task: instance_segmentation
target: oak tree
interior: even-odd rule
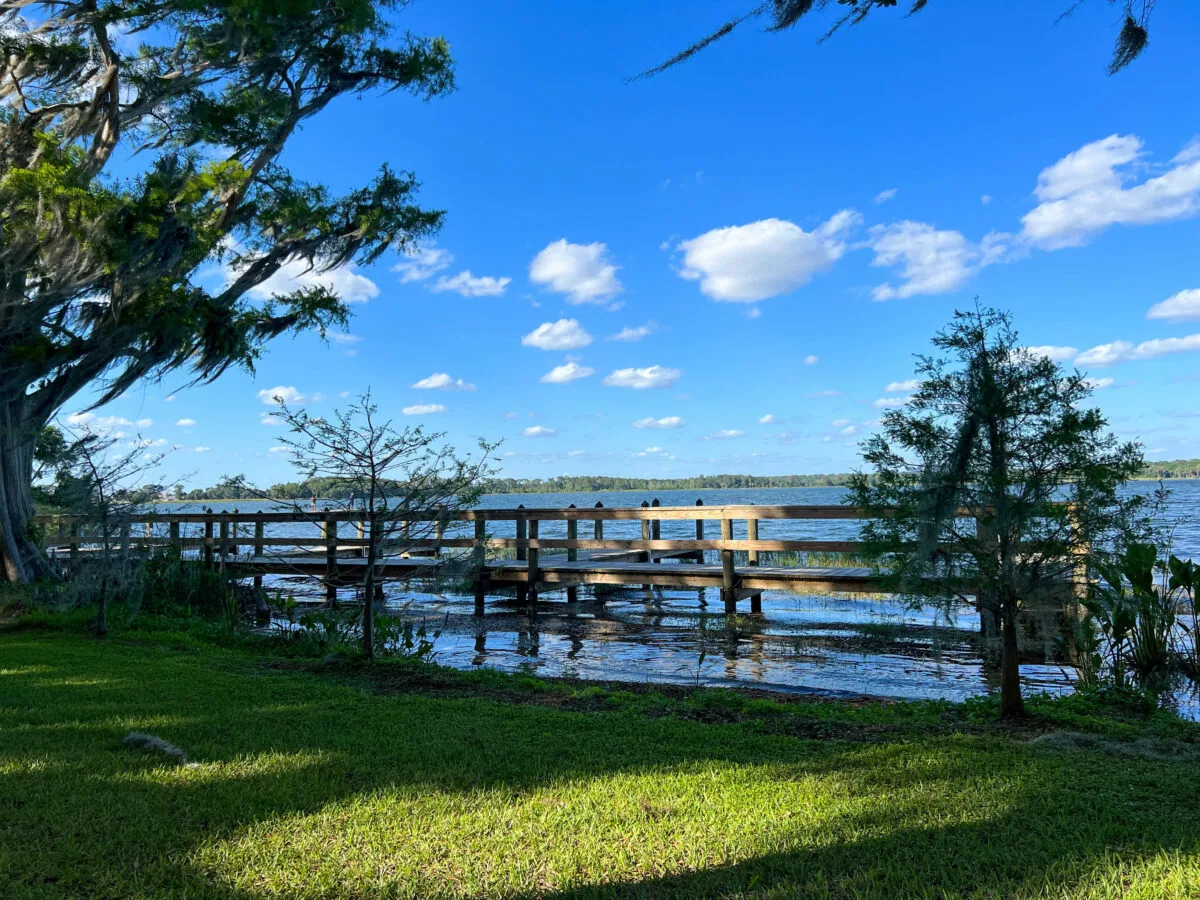
[[[32,510],[30,486],[35,443],[57,411],[86,386],[100,381],[102,404],[142,379],[182,369],[198,380],[211,380],[232,366],[252,366],[266,341],[285,333],[342,326],[348,314],[345,304],[329,286],[294,283],[264,300],[262,286],[277,273],[327,272],[350,263],[370,263],[391,247],[403,247],[438,228],[442,214],[416,206],[414,176],[385,167],[367,184],[339,195],[288,170],[283,154],[301,125],[341,97],[400,90],[428,99],[453,89],[452,63],[446,41],[398,32],[395,20],[408,0],[0,0],[0,569],[8,580],[26,580],[48,572],[27,528]],[[216,263],[229,275],[215,287],[202,274]]]

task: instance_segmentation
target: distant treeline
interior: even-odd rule
[[[730,474],[721,474],[669,479],[665,478],[650,479],[603,476],[560,476],[548,479],[518,479],[506,478],[489,480],[484,488],[487,493],[505,494],[514,493],[570,493],[608,491],[638,491],[757,488],[788,488],[845,485],[849,474],[837,474],[763,476]]]
[[[704,475],[685,478],[642,478],[599,476],[560,476],[548,479],[497,478],[486,481],[482,486],[485,493],[500,494],[579,493],[609,491],[647,491],[764,488],[788,488],[838,486],[845,484],[850,475],[844,473],[827,474],[763,476],[734,474]],[[351,486],[335,479],[325,478],[276,484],[264,490],[251,487],[241,478],[227,478],[212,487],[187,491],[178,489],[172,494],[176,499],[193,501],[255,499],[304,500],[314,496],[322,498],[348,498],[352,492]],[[1149,462],[1140,476],[1147,479],[1200,478],[1200,459]]]
[[[1200,477],[1200,459],[1189,459],[1185,460],[1155,461],[1147,463],[1142,472],[1142,477],[1153,479],[1169,479],[1196,478]]]

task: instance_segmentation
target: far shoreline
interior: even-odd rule
[[[661,488],[609,488],[589,490],[487,491],[483,495],[504,496],[548,494],[635,494],[656,491],[680,491],[713,492],[779,490],[806,490],[845,487],[845,482],[822,485],[733,487]],[[288,499],[264,497],[241,498],[165,499],[159,499],[151,502],[167,505],[250,502],[291,503],[301,505],[309,500],[301,498]],[[1200,480],[1200,475],[1182,475],[1167,478],[1140,476],[1128,480],[1131,482],[1167,482]],[[317,497],[316,500],[339,500],[347,497]]]

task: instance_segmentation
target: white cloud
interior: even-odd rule
[[[446,407],[441,404],[417,404],[402,408],[402,414],[409,416],[416,415],[424,415],[440,413],[446,411]]]
[[[110,431],[115,428],[126,427],[146,428],[153,425],[153,420],[149,418],[144,418],[134,421],[124,417],[112,415],[102,417],[90,412],[77,412],[66,417],[66,424],[72,427],[85,428],[94,431]],[[118,433],[113,436],[124,437],[123,433]]]
[[[609,386],[638,389],[661,388],[671,387],[683,375],[680,370],[655,365],[650,367],[640,368],[626,368],[616,370],[604,378],[604,383]]]
[[[857,429],[854,425],[847,425],[841,429],[839,433],[845,436],[849,436],[855,434]]]
[[[586,455],[588,451],[582,450],[572,450],[567,453],[567,457],[576,457]]]
[[[1146,315],[1146,319],[1163,319],[1171,321],[1183,321],[1193,319],[1200,319],[1200,289],[1190,289],[1181,291],[1164,300],[1152,306]]]
[[[835,397],[840,396],[842,392],[837,390],[822,390],[824,391],[812,392],[805,394],[805,399],[814,399]]]
[[[772,218],[746,224],[715,229],[678,244],[677,249],[684,253],[683,264],[679,274],[685,278],[699,281],[703,294],[720,301],[753,302],[790,292],[808,283],[816,275],[828,270],[846,252],[845,234],[862,220],[853,210],[843,210],[809,233],[790,221]]]
[[[834,420],[830,423],[830,426],[836,429],[840,429],[852,424],[850,420],[842,418]]]
[[[345,333],[335,332],[337,333],[330,333],[329,337],[333,342],[344,345],[349,344],[354,344],[358,343],[363,339],[359,336]]]
[[[548,322],[540,325],[532,332],[522,337],[522,345],[547,350],[565,350],[578,349],[586,346],[592,342],[592,336],[582,328],[577,319],[561,319],[552,323]]]
[[[268,405],[277,405],[281,402],[292,405],[305,402],[306,397],[293,386],[280,386],[258,391],[257,395],[261,402]]]
[[[497,296],[503,294],[511,281],[511,277],[473,276],[469,269],[454,276],[441,276],[429,290],[435,292],[455,292],[465,297],[486,296]]]
[[[176,395],[172,394],[164,398],[165,402],[172,402],[176,399]]]
[[[511,411],[504,413],[504,419],[514,419],[518,417],[518,413]]]
[[[910,379],[908,380],[889,383],[884,390],[888,392],[910,392],[916,390],[919,386],[919,381],[916,379]]]
[[[981,204],[986,205],[990,204],[993,199],[991,195],[985,194],[980,197]]]
[[[754,320],[760,318],[762,314],[758,306],[753,306],[748,308],[744,311],[744,315],[748,318]]]
[[[472,392],[476,390],[476,385],[466,382],[462,379],[453,379],[448,373],[434,373],[429,376],[420,380],[411,386],[416,389],[451,390]]]
[[[1109,377],[1097,378],[1089,377],[1083,380],[1086,384],[1094,389],[1101,389],[1109,387],[1115,383],[1113,378]]]
[[[281,453],[288,452],[290,448],[285,446],[274,446],[268,449],[268,453]]]
[[[873,406],[878,409],[889,408],[896,408],[901,407],[908,403],[912,396],[906,396],[904,397],[896,397],[878,398],[873,402]]]
[[[550,437],[556,435],[556,430],[545,426],[538,425],[528,427],[523,430],[522,435],[528,437]]]
[[[194,447],[194,452],[199,453],[205,453],[210,451],[212,447],[202,445]]]
[[[544,383],[561,384],[566,383],[593,375],[595,371],[593,368],[582,366],[573,361],[556,367],[541,377],[540,382]]]
[[[758,419],[758,424],[773,424],[777,421],[776,417],[772,414],[766,414]]]
[[[603,243],[575,244],[562,239],[548,245],[535,256],[530,265],[529,279],[555,292],[566,294],[568,302],[574,304],[599,302],[622,291],[622,286],[616,275],[617,267],[608,259],[608,247]]]
[[[1067,346],[1043,345],[1024,347],[1026,352],[1038,357],[1047,357],[1056,362],[1066,362],[1076,357],[1079,351],[1075,347]]]
[[[819,357],[815,355],[807,355],[803,360],[804,365],[817,365],[819,362]]]
[[[302,288],[325,287],[347,303],[365,302],[379,295],[379,288],[372,280],[356,271],[354,265],[346,265],[327,272],[319,272],[308,268],[307,264],[301,260],[294,260],[284,264],[272,277],[247,291],[250,296],[260,299],[266,299],[274,295],[291,293]],[[236,277],[236,271],[229,271],[226,278],[231,281]]]
[[[655,322],[650,322],[644,325],[635,327],[626,326],[619,332],[608,337],[606,340],[628,342],[636,342],[653,333],[656,327]]]
[[[399,273],[401,283],[406,283],[425,280],[449,267],[454,259],[453,255],[447,250],[432,245],[428,247],[412,248],[404,252],[404,259],[392,267],[392,271]]]
[[[287,423],[279,416],[268,413],[262,413],[260,419],[260,424],[265,426],[278,427],[285,425]]]
[[[176,427],[192,427],[196,425],[196,420],[189,418],[180,418],[176,423]]]
[[[898,188],[891,188],[880,192],[873,198],[873,202],[878,205],[886,202],[896,196],[898,192]]]
[[[870,247],[875,251],[872,266],[899,266],[902,283],[896,288],[890,282],[873,288],[872,298],[878,301],[910,297],[917,294],[938,294],[958,290],[976,270],[980,257],[980,250],[957,231],[938,230],[930,224],[906,220],[886,226],[876,226],[871,229]]]
[[[1200,333],[1185,337],[1148,340],[1136,345],[1126,341],[1120,341],[1099,345],[1081,353],[1075,360],[1077,365],[1102,367],[1120,362],[1153,358],[1167,354],[1200,350]]]
[[[704,440],[720,440],[738,438],[744,436],[745,432],[737,429],[726,429],[712,432],[704,437]]]
[[[668,416],[659,418],[651,417],[645,417],[638,420],[633,423],[633,427],[643,429],[673,429],[681,427],[685,424],[685,420],[681,417],[677,416]]]
[[[1189,149],[1177,155],[1164,173],[1135,184],[1131,172],[1144,156],[1142,140],[1136,136],[1115,134],[1072,152],[1041,172],[1034,193],[1040,204],[1022,218],[1022,238],[1030,244],[1049,250],[1086,244],[1095,235],[1114,224],[1139,225],[1189,217],[1200,211],[1200,158]]]

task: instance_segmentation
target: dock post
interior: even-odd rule
[[[81,529],[81,524],[77,521],[70,522],[69,531],[70,544],[68,552],[69,563],[73,567],[78,561],[80,549]]]
[[[655,519],[650,521],[650,540],[661,540],[661,520]],[[651,503],[651,507],[660,507],[661,504],[658,498],[654,498]],[[651,558],[654,563],[660,560],[655,558],[651,552]]]
[[[594,540],[603,540],[604,533],[603,520],[598,518],[594,522]],[[599,509],[603,508],[603,502],[597,502],[594,508]]]
[[[995,652],[1001,637],[1001,624],[999,606],[996,597],[977,596],[975,605],[980,618],[980,636],[985,643],[985,652]],[[997,536],[988,521],[977,511],[975,516],[976,538],[982,549],[986,548],[987,553],[996,554],[999,550]]]
[[[732,550],[721,549],[722,569],[722,598],[727,616],[736,614],[737,606],[736,576]],[[725,518],[721,520],[721,537],[723,542],[732,540],[732,520]]]
[[[641,538],[644,542],[650,540],[651,530],[651,524],[649,518],[641,518]],[[645,551],[645,561],[649,562],[653,561],[653,553],[649,549]],[[648,509],[650,505],[647,501],[642,501],[641,508]]]
[[[525,561],[527,557],[527,521],[523,518],[517,518],[515,526],[517,543],[516,552],[516,557],[517,561]],[[518,506],[518,509],[525,509],[524,504]]]
[[[180,522],[173,520],[168,523],[168,546],[173,549],[181,549],[180,528]]]
[[[641,539],[649,542],[651,533],[651,520],[644,517],[641,521]],[[654,562],[654,552],[648,549],[644,551],[644,561],[649,562]],[[645,582],[642,586],[644,592],[648,595],[652,590],[652,585]],[[642,501],[641,508],[645,509],[649,509],[650,505],[647,501]]]
[[[438,508],[436,515],[434,541],[434,558],[440,558],[441,551],[447,525],[447,511],[443,508]]]
[[[206,512],[208,516],[204,522],[204,542],[202,554],[205,566],[212,567],[214,558],[213,545],[214,524],[212,517],[212,511],[210,507]]]
[[[698,517],[695,521],[695,536],[697,541],[703,541],[705,538],[705,520]],[[695,556],[697,562],[703,564],[705,560],[704,550],[697,550]],[[701,508],[704,504],[702,499],[697,499],[695,505]]]
[[[572,541],[578,539],[578,521],[575,519],[568,519],[566,524],[567,540]],[[567,562],[575,562],[578,560],[578,548],[567,548]],[[576,509],[576,504],[570,504],[569,509]]]
[[[226,557],[228,551],[229,529],[229,525],[228,518],[223,515],[220,520],[219,529],[219,568],[223,571],[225,567]]]
[[[537,588],[539,551],[537,547],[529,546],[528,551],[528,580],[529,600],[532,605],[537,603]],[[539,533],[539,521],[531,518],[528,522],[528,540],[532,542],[537,541]]]
[[[758,541],[758,527],[759,523],[757,518],[747,518],[747,539],[750,541]],[[748,552],[748,565],[755,566],[759,565],[759,551],[751,548]]]
[[[231,522],[231,537],[230,554],[236,561],[239,551],[239,546],[238,542],[240,522],[239,517],[239,510],[235,508],[233,511],[233,516]]]
[[[337,540],[338,523],[335,517],[327,514],[322,525],[322,536],[325,541],[326,562],[325,567],[325,584],[326,604],[331,607],[337,607],[337,583],[338,579]],[[372,598],[365,598],[364,602],[372,602]]]
[[[474,524],[474,533],[475,545],[472,550],[474,574],[474,615],[479,616],[484,615],[486,591],[486,580],[487,574],[484,567],[486,559],[486,521],[482,518],[477,518]]]
[[[263,520],[259,519],[255,523],[253,555],[256,559],[260,559],[263,555],[264,549],[264,534],[265,528]],[[261,591],[263,583],[263,578],[261,574],[257,574],[254,578],[254,586],[257,591]]]

